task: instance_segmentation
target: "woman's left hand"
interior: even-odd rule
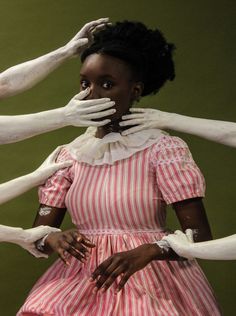
[[[156,246],[152,244],[146,244],[138,247],[134,249],[127,251],[118,253],[110,257],[97,267],[93,273],[91,281],[96,281],[95,285],[98,290],[102,288],[102,292],[105,292],[120,275],[121,277],[120,281],[118,284],[116,292],[120,291],[128,280],[134,273],[143,268],[154,259],[155,251]]]

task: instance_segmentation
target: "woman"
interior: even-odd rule
[[[115,102],[116,112],[111,118],[111,123],[103,127],[88,129],[86,133],[76,139],[62,150],[58,162],[72,157],[74,161],[73,166],[57,173],[39,191],[41,205],[35,221],[35,226],[42,225],[59,226],[67,208],[78,230],[51,233],[37,245],[46,254],[56,249],[67,266],[59,259],[41,278],[32,290],[18,315],[97,315],[220,315],[219,309],[208,283],[196,262],[189,262],[176,255],[173,251],[160,248],[155,242],[165,235],[166,204],[171,204],[175,210],[183,229],[189,227],[197,229],[195,239],[199,241],[211,239],[211,233],[202,201],[204,194],[204,178],[194,162],[187,146],[181,139],[169,136],[159,130],[147,130],[128,136],[121,136],[121,129],[119,125],[122,115],[128,113],[130,106],[142,96],[157,92],[167,80],[173,80],[175,75],[172,57],[173,45],[168,43],[158,30],[149,30],[141,23],[125,21],[108,27],[96,35],[93,44],[82,53],[81,89],[90,88],[88,99],[109,97]],[[46,208],[47,214],[41,212]]]
[[[149,128],[159,128],[170,129],[191,134],[229,146],[236,147],[236,124],[233,122],[229,122],[214,120],[190,117],[173,113],[165,112],[153,109],[134,108],[129,110],[133,113],[122,117],[124,121],[119,124],[122,126],[134,126],[124,131],[123,134],[125,135]],[[176,231],[173,235],[166,236],[163,238],[173,249],[179,255],[190,259],[195,257],[196,258],[212,260],[236,260],[236,234],[227,237],[205,242],[197,243],[193,243],[190,230],[186,235],[180,231]]]

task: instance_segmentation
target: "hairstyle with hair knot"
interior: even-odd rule
[[[118,58],[128,63],[132,69],[136,80],[140,80],[144,85],[142,96],[144,96],[157,93],[167,80],[173,80],[175,77],[174,63],[172,57],[175,46],[172,44],[167,42],[162,33],[158,29],[152,30],[147,28],[143,23],[139,22],[123,21],[113,25],[109,25],[104,29],[94,35],[94,42],[82,54],[81,59],[82,63],[86,58],[88,56],[94,53],[103,54]]]

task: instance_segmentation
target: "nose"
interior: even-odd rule
[[[95,99],[102,98],[102,96],[100,92],[99,93],[99,88],[94,85],[90,85],[89,90],[90,88],[90,92],[89,95],[85,98],[88,99]]]

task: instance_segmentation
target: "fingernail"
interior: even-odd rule
[[[89,282],[94,282],[95,281],[91,276],[89,279]]]
[[[106,288],[102,288],[101,291],[103,294],[106,290]]]

